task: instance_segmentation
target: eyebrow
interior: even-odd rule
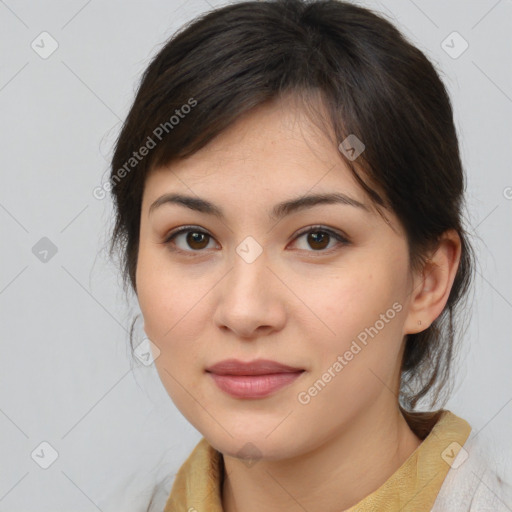
[[[289,200],[276,204],[272,210],[269,218],[277,220],[293,213],[319,205],[326,204],[339,204],[352,206],[371,213],[370,208],[365,204],[342,193],[335,193],[317,194],[304,196],[294,199]],[[161,196],[152,203],[149,209],[148,216],[156,209],[165,204],[177,204],[199,212],[209,214],[221,219],[225,219],[225,215],[222,208],[204,199],[180,194],[169,193]]]

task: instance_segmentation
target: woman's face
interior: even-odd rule
[[[313,449],[351,425],[370,410],[396,412],[400,360],[411,289],[406,238],[394,215],[386,214],[396,232],[377,214],[343,162],[338,151],[304,116],[284,102],[256,108],[190,158],[152,172],[147,179],[143,197],[136,283],[145,332],[160,351],[155,362],[160,377],[174,403],[190,423],[219,451],[235,457],[249,441],[260,456],[272,459],[292,457]],[[284,386],[264,396],[234,396],[221,389],[206,368],[231,357],[245,362],[264,358],[304,370]],[[323,194],[345,195],[365,206],[342,203],[303,203],[301,208],[275,208],[281,203]],[[198,207],[168,201],[149,209],[163,194],[177,194],[209,203],[222,217]],[[185,226],[189,229],[165,243],[177,228]]]

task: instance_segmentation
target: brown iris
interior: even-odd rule
[[[328,245],[328,242],[329,235],[320,231],[316,232],[314,232],[308,233],[308,242],[312,248],[317,249],[324,249],[326,245]],[[327,241],[327,244],[322,243],[326,241]],[[315,244],[320,244],[320,246],[319,246]]]
[[[191,248],[199,250],[202,249],[208,245],[209,235],[205,233],[191,231],[187,233],[186,240],[187,243]],[[199,244],[199,247],[193,244]]]

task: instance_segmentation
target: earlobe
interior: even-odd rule
[[[426,262],[421,273],[414,282],[408,315],[404,325],[403,334],[411,334],[420,332],[429,327],[442,312],[447,302],[456,274],[460,260],[461,242],[458,233],[454,230],[449,230],[443,234],[439,241],[436,251]]]

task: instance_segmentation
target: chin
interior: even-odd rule
[[[292,444],[286,445],[285,440],[274,432],[269,437],[268,433],[271,429],[266,433],[257,432],[253,436],[249,430],[244,428],[244,434],[239,436],[233,434],[233,437],[224,432],[221,436],[211,436],[204,434],[204,436],[213,447],[224,455],[235,458],[247,460],[248,464],[254,464],[258,459],[273,460],[278,460],[291,458],[297,455],[297,441],[295,437],[290,435],[286,435],[286,439],[290,440]]]

